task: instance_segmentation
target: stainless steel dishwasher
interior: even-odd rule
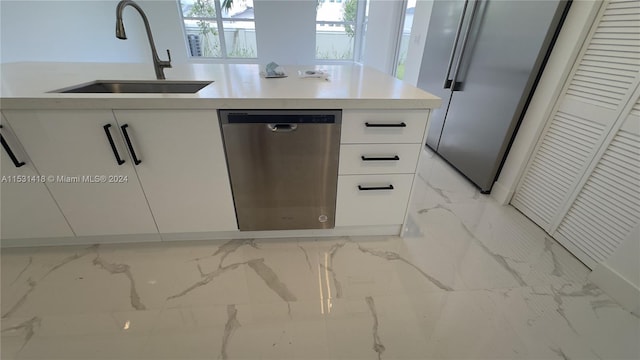
[[[219,113],[239,230],[325,229],[334,227],[340,139],[341,110],[220,110]]]

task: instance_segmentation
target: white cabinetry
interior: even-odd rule
[[[416,144],[342,144],[340,151],[339,173],[343,175],[362,174],[391,174],[396,173],[407,174],[414,173],[422,145],[418,143]]]
[[[114,112],[120,127],[126,125],[135,153],[141,162],[135,167],[160,233],[175,233],[237,230],[234,208],[216,110],[116,110]]]
[[[424,132],[428,114],[428,110],[344,110],[343,115],[342,133],[341,135],[342,143],[420,143],[423,139]]]
[[[3,116],[2,118],[2,136],[9,150],[13,152],[17,160],[25,164],[17,167],[8,154],[7,150],[3,148],[0,160],[2,181],[1,185],[0,200],[1,208],[0,217],[1,239],[16,239],[54,237],[68,237],[74,235],[50,194],[44,183],[40,181],[39,175],[11,132]]]
[[[6,118],[41,175],[55,177],[55,181],[48,181],[47,186],[77,236],[157,233],[157,229],[130,159],[126,155],[126,150],[111,110],[58,110],[18,111],[3,111]],[[109,129],[114,140],[115,150],[125,162],[119,165],[105,133],[104,125],[112,125]],[[107,182],[90,182],[84,177],[107,176]]]
[[[342,175],[338,177],[337,205],[336,214],[336,226],[367,225],[389,225],[402,224],[403,222],[413,180],[413,174],[369,174],[365,175]]]
[[[428,117],[428,110],[388,110],[382,111],[360,110],[345,110],[343,114],[336,212],[336,226],[399,225],[403,223],[409,200]]]
[[[14,140],[18,154],[26,159],[27,165],[16,169],[6,153],[2,155],[2,176],[18,174],[45,176],[46,183],[30,184],[28,188],[18,184],[2,183],[2,237],[10,239],[47,237],[106,236],[140,234],[159,239],[161,234],[202,233],[238,230],[219,123],[215,110],[8,110],[4,112],[8,126],[3,131]],[[382,111],[344,110],[343,117],[336,211],[336,226],[402,225],[405,217],[428,117],[428,110],[394,110]]]

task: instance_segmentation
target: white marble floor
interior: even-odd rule
[[[587,279],[588,269],[515,209],[499,205],[478,192],[438,157],[430,153],[422,164],[420,182],[413,200],[408,236],[250,240],[6,249],[1,252],[2,359],[498,359],[640,359],[640,317],[627,312]]]

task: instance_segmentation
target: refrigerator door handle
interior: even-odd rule
[[[444,89],[448,89],[452,87],[451,86],[453,81],[450,77],[455,57],[457,46],[459,41],[460,35],[464,21],[467,8],[469,0],[465,0],[465,1],[459,21],[454,39],[454,41],[449,60],[444,84]]]
[[[475,0],[471,12],[471,17],[463,38],[461,49],[451,82],[451,91],[460,91],[462,83],[457,81],[462,62],[473,25],[476,13],[480,0]]]

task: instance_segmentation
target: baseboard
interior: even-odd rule
[[[380,226],[367,226],[337,227],[333,229],[286,230],[266,231],[233,231],[217,232],[195,233],[178,233],[162,234],[162,241],[200,240],[240,239],[253,238],[257,239],[280,238],[305,237],[319,237],[352,236],[400,235],[401,225],[382,225]]]
[[[155,242],[166,241],[210,240],[239,239],[254,238],[258,239],[279,238],[308,237],[366,236],[384,236],[399,235],[402,227],[401,225],[379,225],[377,226],[361,226],[339,227],[331,229],[290,230],[272,231],[231,231],[186,233],[152,234],[122,235],[68,237],[54,238],[10,239],[1,239],[0,246],[4,248],[47,246],[90,245],[95,244],[124,243]]]
[[[598,286],[627,310],[637,315],[640,315],[640,289],[605,264],[598,264],[593,270],[589,277],[592,282]]]
[[[498,182],[494,182],[491,192],[491,196],[501,205],[507,205],[510,201],[515,192]]]
[[[152,242],[159,242],[161,239],[159,234],[131,234],[127,235],[116,235],[94,236],[65,237],[49,238],[8,239],[2,239],[0,246],[3,248],[29,247],[42,246],[59,246],[82,245],[104,244],[113,243],[129,243]]]

